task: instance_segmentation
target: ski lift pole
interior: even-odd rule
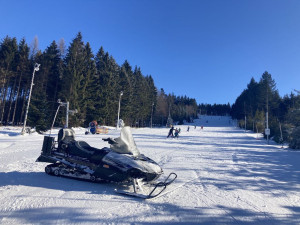
[[[66,107],[66,126],[65,124],[66,128],[68,128],[68,124],[69,116],[68,117],[69,113],[69,103],[67,100]]]
[[[58,102],[59,104],[59,105],[56,112],[51,126],[49,136],[51,135],[51,132],[54,126],[55,121],[60,107],[61,106],[60,102],[60,98]]]
[[[39,68],[40,64],[36,63],[35,63],[32,77],[30,89],[27,105],[26,110],[24,121],[23,127],[21,132],[22,136],[25,132],[27,119],[29,108],[31,97],[32,90],[33,84],[34,79],[35,71],[39,71]]]
[[[60,98],[58,101],[58,102],[60,105],[61,106],[65,106],[66,108],[66,121],[65,128],[68,128],[69,124],[68,126],[69,114],[70,113],[74,114],[78,112],[78,111],[77,109],[73,110],[69,110],[69,104],[68,100],[67,102],[61,102]]]
[[[120,110],[121,102],[121,98],[123,94],[123,91],[120,92],[119,100],[118,113],[117,126],[116,128],[119,129],[119,124]]]

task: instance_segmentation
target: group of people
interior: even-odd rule
[[[178,138],[179,136],[180,131],[181,133],[181,128],[174,128],[174,126],[172,125],[169,131],[167,138],[171,137]],[[190,128],[190,126],[187,127],[187,132],[189,132]],[[203,126],[199,127],[202,129],[200,130],[203,130]],[[195,124],[194,129],[196,129],[196,125]]]
[[[180,137],[179,136],[180,131],[181,133],[181,129],[180,128],[176,129],[178,128],[174,128],[174,126],[172,126],[169,131],[167,138],[171,137],[169,136],[176,138]]]

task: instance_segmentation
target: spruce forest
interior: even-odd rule
[[[87,127],[90,122],[96,120],[100,125],[116,126],[119,100],[121,104],[120,117],[126,125],[134,127],[157,126],[166,126],[169,116],[180,125],[185,121],[190,122],[200,114],[213,115],[231,115],[241,128],[263,134],[267,126],[271,132],[269,137],[279,143],[288,143],[291,148],[300,149],[300,93],[296,90],[288,95],[280,97],[274,81],[268,71],[262,74],[261,78],[258,83],[252,78],[244,91],[237,98],[234,104],[197,104],[196,100],[188,97],[165,93],[163,89],[158,90],[151,75],[144,75],[138,66],[132,67],[126,59],[122,65],[118,65],[114,58],[101,46],[95,56],[89,43],[84,43],[80,31],[66,49],[63,38],[57,44],[54,40],[42,53],[38,48],[38,42],[37,37],[29,48],[24,38],[18,42],[16,38],[6,37],[0,42],[0,121],[2,125],[22,125],[23,123],[31,85],[32,74],[35,63],[41,64],[40,69],[35,76],[28,116],[27,125],[34,127],[40,133],[50,128],[58,106],[58,100],[70,103],[70,109],[78,112],[69,116],[69,126],[80,126]],[[63,106],[57,117],[55,126],[65,126],[65,110]]]
[[[290,95],[286,95],[282,98],[280,97],[277,89],[275,80],[272,78],[271,74],[266,71],[262,75],[258,83],[252,78],[244,91],[238,97],[232,106],[231,113],[232,118],[237,119],[240,127],[246,130],[251,130],[254,132],[265,134],[265,130],[268,126],[270,133],[269,137],[278,143],[289,143],[289,147],[296,149],[300,149],[300,94],[298,90],[294,90]]]
[[[58,98],[63,102],[69,102],[71,110],[78,110],[75,114],[69,116],[69,126],[82,126],[87,127],[91,121],[96,120],[100,125],[116,126],[119,98],[121,97],[120,117],[128,126],[139,127],[150,126],[151,118],[154,127],[165,125],[170,114],[175,121],[183,122],[184,120],[189,121],[197,116],[197,100],[186,97],[179,97],[172,94],[166,94],[163,89],[157,90],[151,75],[143,75],[140,67],[132,67],[127,60],[122,65],[118,65],[113,57],[101,47],[95,56],[89,43],[84,43],[80,31],[66,50],[63,38],[58,44],[54,40],[42,53],[38,48],[38,42],[37,37],[30,48],[23,38],[18,44],[16,38],[5,37],[0,44],[0,120],[2,125],[19,125],[23,124],[30,88],[33,70],[35,63],[41,64],[39,71],[35,74],[28,116],[27,125],[35,127],[38,132],[43,132],[50,128],[58,106]],[[61,107],[54,126],[63,126],[65,122],[65,107]],[[123,95],[119,96],[122,91]]]

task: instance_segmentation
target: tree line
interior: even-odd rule
[[[234,104],[197,104],[196,100],[188,97],[165,93],[163,89],[158,90],[151,75],[144,75],[139,67],[132,67],[126,59],[122,65],[118,65],[114,58],[101,47],[94,56],[90,43],[84,43],[80,31],[67,48],[62,38],[57,44],[54,40],[43,52],[38,49],[38,41],[36,37],[31,47],[26,43],[25,39],[21,39],[18,43],[16,38],[6,36],[0,43],[0,124],[22,125],[24,118],[29,95],[33,69],[35,63],[41,64],[40,69],[35,75],[27,124],[42,132],[50,128],[58,105],[58,99],[70,103],[70,109],[76,109],[77,113],[69,117],[69,126],[88,126],[89,122],[96,120],[102,125],[115,126],[117,121],[118,102],[121,98],[121,111],[120,116],[124,121],[126,125],[137,127],[152,126],[166,126],[169,116],[177,123],[182,124],[186,121],[191,122],[198,114],[217,115],[230,115],[239,122],[239,126],[256,132],[263,133],[266,127],[266,115],[268,111],[268,125],[271,132],[270,137],[279,142],[288,142],[292,148],[300,148],[300,93],[296,90],[288,95],[280,97],[274,80],[268,72],[263,73],[258,83],[253,77],[244,91],[237,98]],[[65,108],[58,114],[55,126],[62,126],[66,123],[65,119]]]
[[[50,128],[58,105],[58,98],[63,102],[69,102],[70,108],[78,112],[69,116],[69,126],[88,126],[89,122],[96,120],[102,125],[115,126],[117,121],[118,102],[122,102],[120,116],[124,121],[126,125],[138,127],[150,126],[151,123],[162,126],[166,124],[169,113],[175,121],[183,122],[185,120],[189,121],[197,116],[197,100],[186,97],[180,97],[173,94],[167,94],[162,90],[157,90],[152,76],[143,74],[140,67],[132,67],[126,59],[122,65],[118,65],[114,58],[101,46],[98,52],[94,55],[89,42],[84,43],[80,31],[66,49],[63,38],[57,44],[54,40],[43,52],[38,49],[38,38],[34,40],[33,44],[29,47],[24,38],[18,43],[16,38],[6,36],[0,43],[0,124],[21,125],[24,120],[26,105],[28,101],[33,70],[35,62],[41,64],[40,69],[35,75],[27,123],[29,126],[36,127],[37,131],[42,132]],[[65,118],[66,108],[62,109],[58,115],[55,126],[62,126],[66,123]]]
[[[225,116],[229,116],[231,112],[231,107],[230,103],[224,104],[205,104],[201,103],[203,104],[199,104],[198,109],[199,107],[199,114],[202,115],[210,115]]]
[[[246,88],[237,98],[231,109],[231,116],[238,121],[239,126],[245,129],[260,133],[264,133],[267,126],[270,130],[270,137],[279,143],[289,143],[290,148],[300,148],[300,94],[297,90],[281,98],[277,89],[275,80],[272,78],[271,74],[265,71],[258,82],[252,77]]]

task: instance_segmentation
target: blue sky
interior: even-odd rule
[[[158,89],[162,88],[168,93],[173,93],[180,96],[184,95],[196,99],[198,103],[234,103],[236,99],[246,87],[252,76],[258,82],[264,71],[268,71],[276,82],[280,95],[290,94],[294,89],[300,90],[300,1],[296,0],[153,0],[112,0],[108,1],[96,0],[53,0],[49,1],[27,0],[0,0],[0,36],[1,40],[7,35],[11,37],[16,37],[18,41],[24,36],[29,45],[37,35],[39,42],[39,48],[43,51],[54,40],[58,41],[64,37],[67,47],[78,32],[82,32],[84,41],[90,43],[94,52],[98,51],[101,46],[113,56],[120,66],[127,59],[133,68],[136,65],[140,67],[144,75],[152,75]]]

